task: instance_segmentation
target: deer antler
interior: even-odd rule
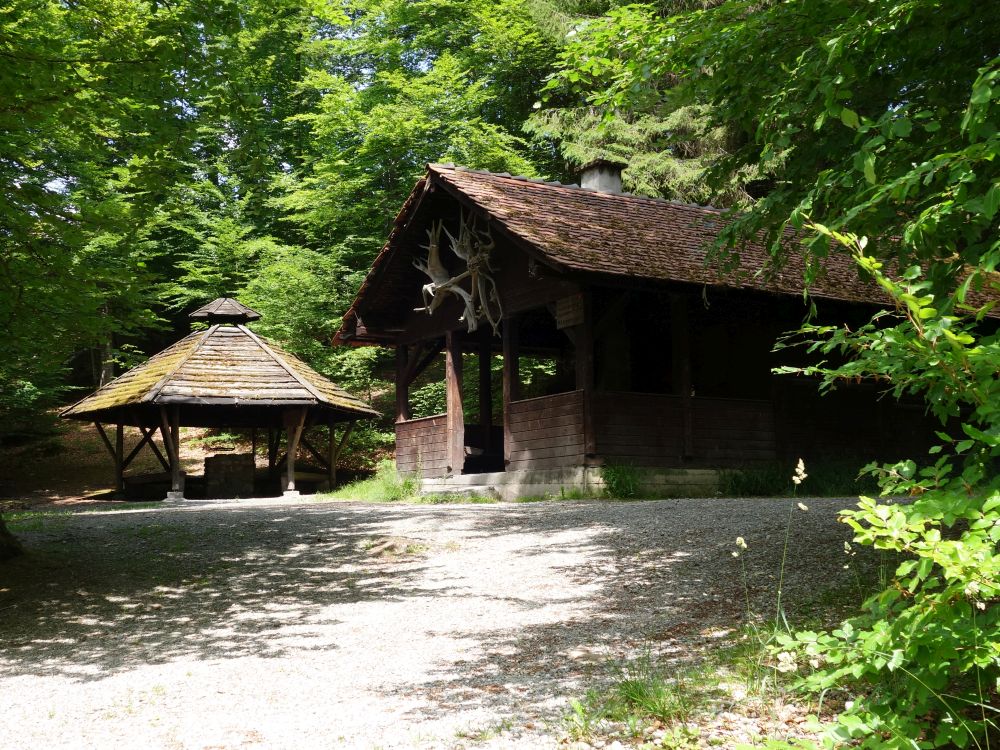
[[[467,218],[463,210],[460,217],[458,238],[451,234],[441,221],[434,223],[428,231],[427,260],[415,259],[413,265],[432,280],[421,289],[424,307],[414,309],[432,314],[443,301],[443,293],[451,293],[463,300],[465,311],[459,320],[465,322],[469,332],[477,331],[479,318],[485,317],[490,323],[494,331],[498,336],[502,309],[496,284],[490,274],[489,254],[496,245],[488,231],[481,231],[476,228],[476,218],[473,213]],[[447,236],[452,252],[466,263],[467,271],[451,277],[440,258],[440,241],[442,232]],[[469,292],[459,284],[471,276]]]

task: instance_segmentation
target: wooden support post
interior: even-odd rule
[[[171,483],[171,488],[167,496],[167,500],[183,500],[183,483],[179,455],[179,407],[171,407],[168,412],[168,407],[161,407],[160,411],[161,419],[160,429],[164,445],[167,450],[170,465]]]
[[[396,422],[408,421],[412,417],[409,401],[410,371],[408,357],[408,347],[400,342],[396,349]]]
[[[447,412],[446,417],[448,473],[457,475],[463,472],[465,454],[464,415],[462,400],[462,350],[457,334],[450,330],[446,335],[446,398]]]
[[[493,351],[490,336],[490,329],[485,329],[485,334],[480,343],[478,355],[479,361],[479,417],[480,427],[483,433],[483,448],[486,455],[492,454],[492,413],[493,409],[492,388],[492,374],[491,370]]]
[[[254,468],[256,468],[257,437],[257,428],[251,428],[251,454],[253,462]]]
[[[171,434],[178,460],[178,471],[180,471],[179,456],[179,406],[174,406],[170,408],[171,426]]]
[[[337,483],[337,434],[334,430],[334,422],[331,418],[330,423],[330,442],[326,449],[326,467],[327,477],[330,481],[330,489],[332,490]]]
[[[330,449],[329,478],[331,489],[335,486],[337,479],[337,463],[342,453],[355,426],[356,421],[350,421],[346,426],[339,442],[335,442],[335,437],[333,423],[331,423],[330,430]]]
[[[594,321],[592,307],[592,296],[589,289],[582,291],[582,321],[575,329],[575,377],[576,389],[583,392],[584,453],[588,458],[596,455],[596,439],[593,421],[593,397],[595,388],[594,357]]]
[[[694,456],[692,389],[691,353],[688,308],[688,298],[680,294],[672,294],[670,298],[670,312],[673,380],[676,391],[681,398],[683,443],[684,457]]]
[[[116,491],[120,493],[124,492],[125,487],[124,480],[125,456],[124,455],[124,425],[119,422],[116,426],[116,440],[115,461],[116,483]]]
[[[277,434],[272,428],[268,428],[267,440],[268,458],[268,467],[269,475],[273,476],[277,461],[277,456],[278,444],[280,440],[280,434]]]
[[[504,460],[505,466],[510,463],[512,436],[510,414],[510,406],[512,402],[518,400],[520,395],[518,321],[517,317],[511,317],[503,320],[502,338],[503,346],[503,417],[504,439]]]
[[[123,488],[124,455],[123,440],[123,428],[121,424],[117,425],[118,430],[116,436],[116,441],[113,445],[104,428],[99,422],[94,422],[95,426],[105,446],[109,452],[113,460],[114,466],[116,491],[120,492]]]
[[[295,459],[304,426],[307,410],[302,408],[286,412],[287,441],[286,480],[284,490],[284,495],[298,495],[295,484]]]

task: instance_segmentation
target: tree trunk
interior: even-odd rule
[[[0,561],[15,557],[23,553],[23,549],[17,539],[10,533],[5,524],[1,515],[0,518]]]

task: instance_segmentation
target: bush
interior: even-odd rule
[[[898,313],[882,313],[858,330],[807,325],[800,332],[810,350],[844,363],[836,367],[809,367],[803,371],[821,375],[827,388],[842,380],[870,377],[889,384],[892,395],[921,394],[943,425],[960,418],[961,435],[938,433],[943,443],[930,451],[939,458],[921,468],[914,460],[866,468],[885,497],[911,495],[917,500],[903,504],[862,497],[855,510],[844,511],[841,518],[855,531],[855,542],[902,556],[888,587],[865,601],[862,613],[828,632],[801,632],[780,639],[781,658],[806,671],[799,687],[817,692],[844,691],[847,705],[825,738],[827,747],[850,746],[871,749],[995,746],[1000,739],[1000,496],[1000,479],[994,470],[1000,453],[1000,340],[994,326],[984,335],[978,324],[986,310],[967,318],[954,314],[964,300],[964,292],[956,292],[956,299],[936,299],[919,266],[905,270],[902,283],[885,277],[878,262],[864,255],[864,241],[820,229],[851,248],[857,261],[897,304]]]
[[[610,498],[622,500],[633,499],[638,496],[640,488],[640,478],[639,471],[634,466],[622,464],[609,464],[601,467],[600,473],[605,489],[605,494]]]

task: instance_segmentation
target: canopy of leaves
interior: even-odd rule
[[[648,5],[619,9],[591,25],[580,42],[567,47],[556,87],[576,93],[613,123],[625,112],[666,112],[697,105],[705,108],[711,126],[730,131],[727,148],[717,152],[704,176],[710,189],[723,196],[742,175],[762,182],[762,196],[734,226],[726,240],[763,230],[779,256],[782,231],[789,225],[801,228],[808,218],[869,237],[875,255],[925,262],[936,290],[953,289],[969,267],[977,269],[975,284],[995,270],[1000,253],[997,226],[1000,197],[996,106],[1000,20],[973,2],[812,0],[790,3],[730,2],[665,18]],[[827,237],[815,233],[809,249],[819,257],[829,251]]]
[[[520,129],[558,52],[521,0],[358,0],[338,5],[306,0],[224,0],[206,5],[185,0],[169,4],[104,0],[83,4],[14,1],[0,15],[0,159],[0,311],[8,347],[0,369],[0,409],[4,435],[25,428],[45,405],[64,397],[67,382],[90,388],[107,362],[154,351],[187,327],[182,313],[217,296],[241,296],[266,315],[259,327],[330,375],[341,373],[371,387],[373,372],[361,377],[354,361],[374,364],[359,352],[330,353],[329,339],[380,244],[393,215],[428,161],[453,161],[476,167],[534,174],[554,155],[527,142]]]

